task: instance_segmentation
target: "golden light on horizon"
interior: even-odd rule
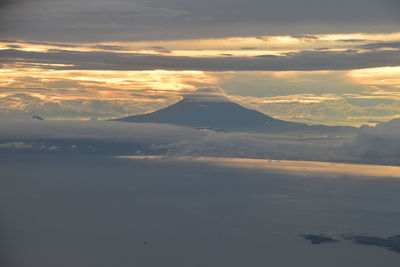
[[[400,89],[400,66],[396,67],[388,67],[372,68],[352,70],[347,75],[357,83],[364,85],[373,86],[392,86]]]
[[[215,84],[218,79],[202,71],[180,71],[158,70],[135,71],[89,70],[62,70],[46,69],[31,67],[23,67],[8,65],[0,71],[0,84],[2,87],[17,88],[24,88],[29,89],[33,84],[45,86],[47,83],[51,83],[54,88],[65,87],[64,82],[70,82],[68,90],[81,89],[92,86],[104,89],[130,91],[147,89],[158,90],[173,90],[177,91],[184,90],[195,90],[199,84]]]
[[[168,40],[95,42],[43,42],[24,40],[0,40],[0,52],[2,49],[7,59],[0,70],[0,96],[6,104],[10,100],[13,107],[19,107],[19,102],[30,103],[29,96],[48,102],[60,103],[65,100],[83,100],[82,105],[88,100],[105,101],[121,101],[120,106],[136,103],[154,102],[153,110],[159,102],[174,101],[184,93],[204,87],[219,87],[239,103],[251,106],[270,106],[266,113],[280,114],[286,112],[279,105],[295,110],[295,105],[309,105],[300,112],[304,114],[312,113],[311,108],[312,104],[324,103],[333,106],[338,102],[346,103],[347,98],[368,99],[390,99],[396,102],[399,98],[400,78],[400,66],[344,70],[342,65],[334,65],[336,53],[341,61],[346,55],[361,57],[376,53],[396,50],[396,43],[400,41],[400,31],[391,33],[374,33],[322,34],[239,36],[215,38]],[[320,59],[334,62],[329,70],[321,70]],[[376,111],[381,112],[393,116],[391,109],[398,110],[393,106]],[[145,64],[144,70],[111,70],[112,68],[131,69],[141,68],[142,59]],[[378,62],[370,62],[373,66],[385,64],[385,58]],[[354,106],[350,111],[356,113],[361,112],[359,106]],[[284,119],[296,119],[295,112],[290,114]],[[83,61],[86,55],[88,60],[96,58],[92,63]],[[107,61],[110,56],[113,60],[108,68]],[[119,65],[119,58],[123,59],[123,64]],[[188,70],[184,67],[203,70]],[[8,57],[16,60],[7,62]],[[352,65],[345,58],[344,63]],[[169,68],[183,70],[165,70]],[[130,59],[134,66],[129,66]],[[211,69],[219,71],[206,71]]]
[[[323,34],[311,34],[302,36],[278,35],[214,38],[147,41],[127,42],[129,41],[86,43],[79,43],[69,42],[59,43],[49,42],[43,43],[31,42],[24,40],[16,40],[13,42],[8,42],[0,41],[0,50],[9,49],[15,49],[30,52],[50,52],[54,49],[61,49],[67,51],[123,53],[131,53],[161,55],[169,55],[174,54],[178,55],[197,56],[217,55],[227,53],[249,55],[266,52],[273,53],[283,53],[286,51],[295,51],[307,49],[320,48],[335,49],[339,51],[344,47],[348,47],[365,44],[372,42],[392,42],[400,40],[400,32],[394,32],[390,33],[373,33]],[[355,42],[342,42],[348,40]]]

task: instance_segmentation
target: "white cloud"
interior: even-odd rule
[[[399,165],[400,163],[400,119],[394,119],[392,121],[378,125],[375,127],[362,127],[357,137],[348,149],[347,153],[357,156],[366,161],[394,164]]]
[[[275,135],[271,134],[231,133],[217,132],[209,131],[204,135],[195,137],[189,137],[183,140],[177,142],[151,146],[155,151],[159,150],[164,151],[165,155],[170,156],[196,156],[228,157],[249,158],[267,158],[315,160],[327,161],[338,160],[341,158],[339,147],[349,140],[349,137],[329,136],[318,136],[294,134]]]
[[[5,126],[0,128],[0,149],[9,149],[20,150],[24,149],[79,152],[86,151],[97,153],[132,155],[136,154],[153,155],[162,155],[174,157],[196,157],[200,156],[223,157],[280,159],[324,161],[347,162],[363,162],[381,164],[400,164],[400,138],[398,134],[400,130],[400,119],[374,127],[364,127],[355,135],[330,135],[297,133],[279,134],[268,134],[236,132],[217,132],[209,130],[199,130],[186,127],[164,124],[140,123],[128,123],[109,121],[48,121],[13,119],[0,119],[0,125]]]
[[[23,149],[32,149],[33,147],[34,146],[30,143],[23,142],[19,141],[14,141],[12,142],[0,143],[0,149],[14,149],[18,150]]]

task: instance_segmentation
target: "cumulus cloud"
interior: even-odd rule
[[[348,153],[358,156],[367,161],[374,162],[379,162],[396,164],[400,164],[400,135],[399,137],[400,129],[400,119],[395,119],[389,122],[380,124],[374,127],[362,127],[354,142],[349,147]]]
[[[238,133],[233,132],[229,133],[221,132],[207,131],[206,134],[194,138],[189,136],[185,139],[171,143],[151,146],[154,151],[161,151],[163,155],[177,157],[194,156],[228,157],[247,158],[264,158],[283,159],[338,161],[340,156],[338,149],[344,142],[348,141],[348,137],[328,136],[312,136],[297,134],[280,135],[264,134]]]
[[[0,128],[0,138],[3,149],[18,145],[40,143],[48,147],[55,146],[60,147],[59,151],[74,151],[79,152],[83,149],[94,152],[120,154],[126,155],[138,153],[153,155],[161,155],[177,157],[184,156],[194,157],[200,156],[262,158],[338,161],[342,158],[336,149],[349,139],[348,137],[334,136],[290,134],[283,135],[230,132],[216,132],[212,130],[201,130],[165,124],[137,123],[127,123],[111,121],[60,121],[27,119],[2,118],[0,124],[8,126]],[[71,146],[78,146],[78,150],[71,149]],[[35,144],[32,149],[39,148]]]
[[[363,127],[356,134],[336,135],[301,133],[271,134],[236,132],[229,132],[214,130],[196,129],[166,124],[138,123],[128,123],[112,121],[60,121],[27,119],[2,118],[0,124],[7,126],[0,129],[0,149],[27,150],[31,149],[35,150],[71,151],[80,152],[85,151],[126,155],[140,154],[145,155],[163,155],[169,157],[199,157],[203,156],[216,157],[305,160],[335,162],[350,162],[398,165],[400,156],[400,141],[398,135],[400,128],[399,120],[373,127]]]

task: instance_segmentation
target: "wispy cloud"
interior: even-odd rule
[[[30,52],[13,49],[8,49],[0,51],[0,63],[4,64],[27,63],[33,63],[48,64],[41,68],[56,69],[97,70],[152,70],[156,69],[175,70],[220,71],[276,71],[299,70],[346,70],[364,68],[390,66],[397,66],[399,61],[399,54],[395,51],[376,51],[360,52],[351,50],[338,52],[330,51],[303,51],[287,54],[280,56],[261,55],[252,57],[211,57],[213,58],[178,56],[155,55],[124,53],[100,52],[81,52],[62,50],[47,52]],[[51,64],[62,64],[57,66]]]

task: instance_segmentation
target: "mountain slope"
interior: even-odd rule
[[[239,131],[265,131],[272,132],[295,131],[309,131],[307,130],[320,131],[338,129],[337,127],[317,126],[310,126],[306,124],[291,122],[275,119],[260,112],[246,108],[238,104],[227,101],[195,101],[184,99],[175,104],[151,113],[115,119],[116,121],[144,123],[148,122],[155,123],[166,123],[194,127],[221,129]],[[344,130],[350,127],[338,127]]]

